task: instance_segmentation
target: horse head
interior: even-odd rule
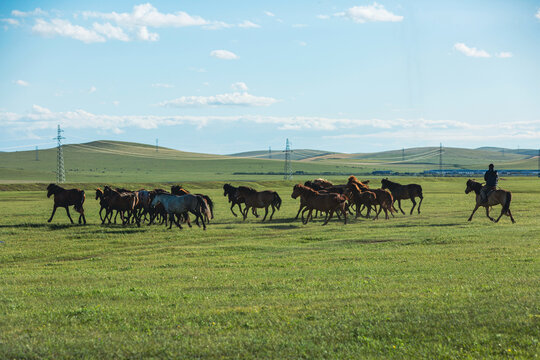
[[[382,188],[385,189],[387,189],[389,184],[389,182],[388,178],[385,178],[381,179]]]
[[[291,198],[296,199],[299,195],[300,197],[301,191],[301,184],[298,184],[294,186],[293,191],[291,195]]]
[[[96,193],[95,200],[97,200],[103,198],[103,190],[102,190],[99,188],[96,189]]]
[[[49,198],[54,194],[55,194],[60,191],[58,190],[63,190],[63,188],[53,183],[52,183],[47,186],[48,193],[47,191],[47,197]]]

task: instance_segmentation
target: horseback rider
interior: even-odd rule
[[[489,164],[489,170],[485,172],[484,179],[486,182],[482,189],[480,193],[482,203],[487,202],[488,199],[487,199],[489,192],[496,189],[498,182],[498,175],[497,171],[494,170],[494,166],[493,164]]]

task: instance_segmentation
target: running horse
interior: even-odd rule
[[[48,220],[49,224],[51,222],[55,214],[57,207],[65,207],[67,215],[70,220],[72,224],[74,223],[70,215],[69,206],[74,205],[74,210],[80,213],[78,223],[81,224],[82,219],[86,225],[86,221],[84,213],[83,204],[85,200],[85,191],[78,189],[69,189],[67,190],[55,184],[52,183],[48,185],[47,190],[48,191],[47,196],[49,199],[54,194],[54,202],[52,214]]]
[[[271,221],[276,209],[279,210],[281,205],[282,201],[277,192],[270,190],[261,191],[259,192],[252,188],[243,186],[239,186],[237,189],[237,199],[244,199],[245,207],[243,213],[243,220],[246,220],[248,213],[249,209],[252,208],[253,215],[257,216],[255,209],[258,208],[265,208],[265,214],[262,220],[264,222],[268,214],[268,208],[271,207],[273,212],[270,214],[269,221]]]
[[[498,189],[488,193],[487,202],[482,202],[480,192],[482,188],[482,184],[473,180],[469,179],[466,184],[467,186],[465,191],[466,195],[473,191],[476,193],[476,205],[473,211],[468,220],[471,221],[474,214],[478,209],[481,206],[485,207],[486,211],[486,215],[490,220],[494,222],[498,222],[503,215],[509,216],[512,222],[512,223],[516,223],[511,213],[510,208],[511,198],[512,200],[511,192],[506,190]],[[489,211],[490,207],[498,204],[502,204],[502,209],[500,215],[496,220],[490,216]]]
[[[388,189],[392,194],[393,198],[393,202],[398,201],[398,206],[403,215],[405,213],[401,207],[401,200],[409,199],[413,202],[413,206],[410,211],[410,215],[412,215],[413,211],[417,204],[415,200],[416,197],[419,197],[420,199],[417,209],[418,214],[420,214],[420,209],[423,199],[423,194],[422,187],[417,184],[410,184],[404,185],[391,181],[387,178],[381,180],[382,189]]]

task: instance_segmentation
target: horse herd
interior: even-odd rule
[[[410,211],[411,216],[416,208],[419,215],[423,198],[422,187],[417,184],[402,185],[386,178],[381,180],[381,188],[369,188],[369,181],[360,181],[352,174],[345,184],[334,184],[324,179],[318,179],[295,185],[291,195],[293,199],[300,198],[300,205],[295,220],[301,215],[302,223],[306,224],[320,213],[325,215],[323,226],[327,224],[334,214],[346,224],[348,215],[369,218],[373,211],[375,221],[384,210],[386,220],[398,212],[394,205],[397,200],[399,210],[405,214],[401,206],[401,200],[410,199],[413,205]],[[182,229],[182,223],[187,223],[191,227],[189,213],[195,216],[195,223],[205,229],[210,220],[214,218],[213,213],[214,203],[209,196],[202,194],[193,194],[178,185],[173,185],[170,192],[162,189],[132,191],[108,186],[96,189],[95,199],[99,200],[100,208],[99,214],[102,224],[116,222],[119,214],[123,225],[135,223],[138,227],[147,220],[149,225],[156,223],[168,225],[170,230],[173,224]],[[232,214],[236,217],[235,205],[245,221],[250,211],[255,217],[259,217],[257,210],[264,208],[265,212],[263,219],[271,221],[276,210],[280,209],[282,200],[276,191],[270,190],[258,191],[250,187],[223,185],[224,195],[228,200]],[[482,185],[470,179],[467,183],[466,194],[472,191],[476,193],[476,206],[468,221],[480,206],[485,206],[487,217],[496,223],[502,215],[508,215],[514,223],[509,207],[511,199],[510,191],[497,190],[488,195],[488,202],[482,204],[479,196]],[[74,205],[74,210],[80,214],[78,222],[86,224],[83,206],[85,199],[85,191],[78,189],[65,189],[55,184],[50,184],[47,188],[48,192],[47,197],[54,195],[54,207],[48,222],[51,222],[58,207],[65,207],[68,219],[73,223],[68,207]],[[489,207],[502,203],[503,208],[497,221],[489,216]],[[416,198],[420,199],[417,206]],[[268,218],[269,208],[271,212]]]

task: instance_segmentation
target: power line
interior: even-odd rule
[[[62,136],[63,130],[61,130],[60,125],[58,125],[57,132],[57,137],[53,138],[53,139],[57,140],[57,183],[64,183],[65,181],[65,171],[64,167],[63,148],[61,140],[66,138]]]

